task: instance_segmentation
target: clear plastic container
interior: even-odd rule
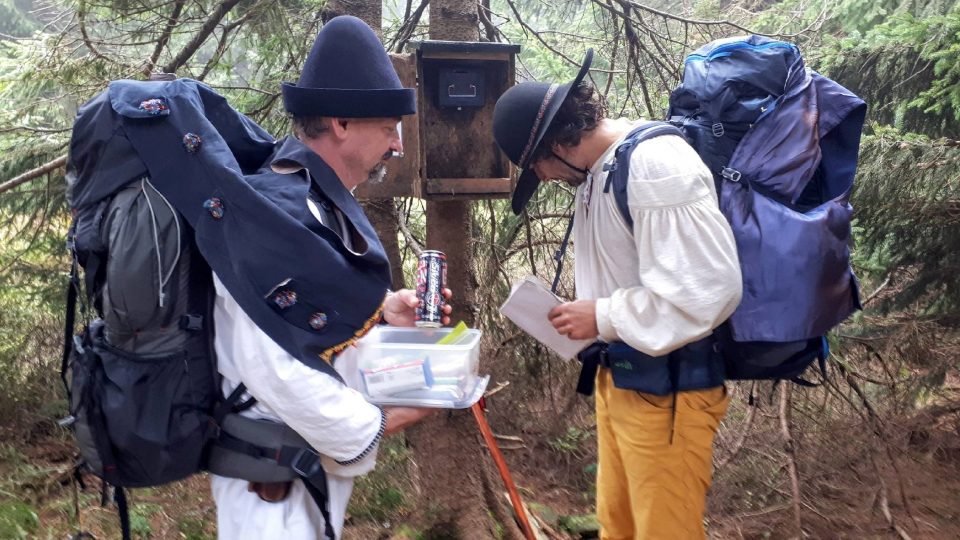
[[[337,368],[351,387],[361,391],[370,402],[379,405],[389,405],[446,408],[467,408],[478,401],[487,387],[489,376],[478,376],[480,330],[468,329],[452,344],[437,345],[438,341],[452,332],[453,328],[402,328],[379,326],[358,342],[357,353],[338,359]]]

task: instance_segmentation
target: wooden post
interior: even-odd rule
[[[469,409],[440,413],[407,430],[407,438],[419,467],[422,492],[430,494],[431,530],[426,531],[426,536],[451,537],[467,540],[487,540],[499,533],[506,539],[522,538],[502,500],[502,488],[477,435],[477,429]],[[476,318],[471,227],[473,200],[431,200],[426,202],[427,248],[441,250],[446,254],[448,265],[448,285],[453,291],[454,321],[462,320],[473,326]],[[478,3],[474,0],[430,0],[430,40],[463,41],[477,41],[479,37]],[[469,159],[469,155],[443,156],[447,159]],[[421,145],[429,144],[421,137]]]

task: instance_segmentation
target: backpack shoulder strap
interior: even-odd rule
[[[675,135],[683,137],[683,132],[675,126],[667,122],[659,121],[647,121],[638,126],[631,131],[615,151],[615,160],[611,163],[605,164],[603,169],[609,173],[604,186],[604,193],[609,193],[612,187],[619,212],[632,232],[633,220],[629,211],[626,189],[629,176],[629,170],[630,158],[635,147],[646,140],[665,135]]]
[[[627,182],[629,175],[629,162],[632,151],[639,143],[663,135],[676,135],[684,138],[683,132],[673,124],[662,121],[645,121],[633,129],[615,151],[615,160],[611,163],[604,165],[603,170],[609,172],[604,187],[604,193],[608,193],[613,187],[618,209],[631,231],[633,226],[633,221],[629,211],[626,193]],[[557,263],[557,268],[550,292],[556,293],[562,269],[562,263],[573,226],[573,215],[571,215],[566,232],[559,248],[553,256]]]

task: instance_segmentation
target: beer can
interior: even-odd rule
[[[417,270],[417,296],[420,302],[416,310],[415,324],[419,327],[435,328],[442,326],[443,308],[445,301],[442,292],[446,285],[447,262],[444,253],[434,250],[427,250],[422,252],[419,258]]]

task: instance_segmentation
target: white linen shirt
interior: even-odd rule
[[[661,356],[708,335],[733,313],[741,298],[742,282],[735,242],[729,224],[719,210],[713,177],[698,155],[680,136],[666,135],[650,139],[637,146],[631,155],[627,194],[629,210],[634,223],[632,232],[619,212],[613,192],[602,193],[608,175],[603,166],[614,161],[614,151],[623,139],[616,141],[591,167],[588,181],[578,186],[574,229],[576,296],[581,299],[596,299],[596,320],[600,338],[606,342],[621,341],[648,355]]]
[[[351,460],[369,447],[379,431],[382,410],[366,401],[360,393],[330,376],[307,366],[287,353],[252,322],[215,275],[216,293],[214,312],[216,338],[214,342],[218,360],[218,369],[223,376],[223,393],[228,396],[242,380],[250,393],[258,399],[256,405],[240,413],[246,416],[283,422],[299,433],[321,456],[321,462],[327,474],[328,502],[331,524],[339,539],[355,477],[374,469],[377,449],[373,448],[365,458],[351,465],[342,465],[336,462]],[[217,505],[218,539],[253,540],[268,538],[282,538],[286,540],[313,540],[323,537],[324,521],[316,504],[300,482],[295,482],[288,496],[281,502],[266,502],[248,490],[246,480],[211,475],[211,489]],[[339,355],[356,354],[356,348],[350,347]]]
[[[256,405],[240,413],[246,416],[285,423],[303,437],[320,455],[327,479],[329,516],[336,536],[340,537],[355,477],[371,471],[375,465],[377,447],[374,443],[380,428],[382,416],[381,409],[367,402],[361,393],[328,375],[309,367],[287,353],[250,319],[214,273],[216,296],[214,307],[215,345],[219,372],[223,375],[222,392],[227,396],[243,381],[248,393],[257,399]],[[314,540],[323,537],[324,520],[317,506],[300,481],[295,481],[285,500],[268,503],[247,489],[248,481],[211,475],[211,489],[217,505],[218,538],[225,540],[254,540],[270,538],[289,540]],[[309,209],[320,222],[341,234],[347,248],[351,247],[349,232],[339,212],[335,212],[337,223],[330,222],[312,200],[307,201]],[[348,357],[357,353],[356,347],[349,347],[338,354],[338,365],[347,364]],[[369,448],[369,453],[362,459],[349,465],[338,463],[352,460]]]
[[[375,464],[375,451],[356,464],[346,466],[336,463],[354,459],[368,447],[377,435],[381,421],[381,409],[365,400],[362,394],[330,376],[310,367],[291,356],[258,327],[243,311],[215,275],[216,297],[214,312],[216,338],[214,342],[218,360],[218,369],[223,376],[223,391],[226,396],[242,381],[246,385],[248,393],[257,399],[256,405],[244,412],[245,416],[272,420],[286,424],[307,440],[322,457],[325,470],[347,476],[356,476],[370,471]],[[356,355],[356,347],[348,347],[337,356]]]

